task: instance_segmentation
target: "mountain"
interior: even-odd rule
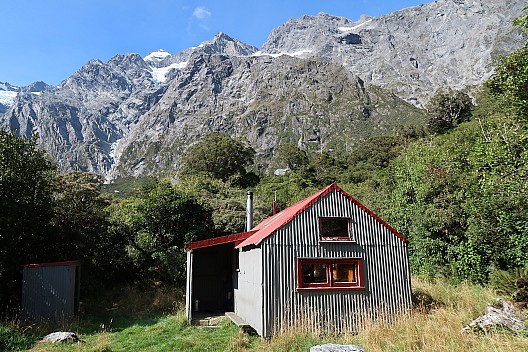
[[[375,87],[367,89],[359,78],[339,65],[311,59],[305,60],[285,56],[274,59],[266,57],[243,57],[201,54],[192,57],[186,68],[178,72],[157,104],[141,118],[125,140],[118,144],[114,155],[118,161],[112,175],[135,176],[166,171],[172,172],[177,168],[179,156],[186,147],[207,133],[218,131],[245,137],[258,152],[258,161],[267,165],[275,147],[282,141],[296,143],[305,149],[312,150],[332,149],[338,152],[349,150],[357,143],[369,136],[392,131],[400,125],[419,124],[423,121],[421,111],[391,94]]]
[[[39,81],[27,86],[21,87],[14,86],[6,82],[0,82],[0,115],[6,112],[13,104],[18,93],[21,92],[31,92],[37,94],[44,90],[53,88],[53,86],[47,84],[41,81]]]
[[[357,21],[325,14],[292,19],[273,31],[260,50],[219,32],[212,40],[175,54],[157,50],[144,57],[134,53],[116,55],[107,62],[92,60],[55,88],[43,90],[39,95],[20,91],[6,113],[0,113],[0,125],[27,137],[35,132],[39,132],[41,144],[59,164],[61,171],[78,170],[99,172],[109,180],[120,176],[167,175],[177,170],[181,153],[207,132],[221,131],[247,139],[258,152],[258,163],[266,167],[272,162],[274,148],[285,140],[312,151],[331,150],[337,153],[350,149],[369,136],[391,133],[400,126],[424,124],[422,106],[437,88],[445,86],[471,89],[478,86],[492,74],[493,59],[522,45],[526,38],[512,26],[512,19],[521,13],[523,5],[511,0],[475,0],[471,2],[456,0],[440,0],[375,18],[363,16]]]
[[[249,56],[256,52],[258,49],[233,38],[220,31],[212,40],[203,42],[199,46],[190,48],[173,55],[161,49],[151,53],[144,58],[147,63],[151,66],[152,74],[155,81],[162,83],[166,81],[171,72],[174,72],[185,67],[193,54],[202,54],[211,55],[220,54],[236,56]]]
[[[524,7],[528,6],[527,1],[509,0],[440,0],[377,17],[362,16],[357,22],[321,13],[316,16],[304,16],[298,19],[292,19],[272,31],[260,53],[275,55],[290,53],[302,58],[315,57],[339,63],[362,78],[368,84],[374,84],[390,90],[403,99],[420,107],[427,102],[433,91],[446,86],[456,89],[479,86],[491,75],[494,61],[499,55],[511,52],[527,39],[518,28],[512,27],[512,19],[521,14]]]

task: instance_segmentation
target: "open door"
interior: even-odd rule
[[[233,259],[234,245],[231,243],[197,249],[193,250],[192,273],[192,305],[193,311],[212,313],[221,313],[233,310],[233,281],[234,263]]]
[[[255,232],[251,231],[192,242],[187,245],[187,275],[186,298],[186,311],[188,320],[192,321],[194,313],[211,313],[218,314],[234,310],[234,289],[237,288],[238,250],[234,247]]]

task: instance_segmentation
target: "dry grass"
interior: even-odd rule
[[[528,351],[528,339],[505,331],[498,331],[488,334],[465,333],[460,330],[474,319],[485,313],[487,304],[494,302],[496,295],[493,290],[463,283],[454,287],[443,281],[429,282],[413,279],[413,291],[426,293],[433,299],[430,307],[418,306],[409,315],[401,317],[389,325],[381,325],[368,321],[355,338],[371,351]]]
[[[239,330],[237,334],[231,337],[229,343],[229,351],[235,352],[239,352],[246,351],[250,348],[250,339],[248,335],[241,330]]]
[[[441,280],[429,282],[413,278],[413,292],[421,299],[410,314],[398,318],[389,323],[381,323],[377,321],[366,321],[358,330],[356,334],[325,335],[309,333],[309,329],[305,326],[295,326],[268,341],[262,341],[255,349],[265,351],[306,351],[311,346],[323,343],[355,344],[364,347],[368,352],[387,351],[459,351],[463,352],[476,351],[528,351],[528,337],[515,335],[505,331],[497,331],[487,334],[462,333],[461,329],[478,316],[485,314],[487,304],[493,302],[497,296],[493,290],[463,283],[455,287]]]

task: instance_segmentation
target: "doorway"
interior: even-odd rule
[[[233,292],[236,285],[236,260],[234,243],[226,243],[213,246],[195,249],[193,253],[192,284],[192,308],[193,314],[198,312],[209,313],[223,313],[234,310],[234,297]]]

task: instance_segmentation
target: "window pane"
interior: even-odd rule
[[[349,223],[348,219],[340,218],[321,218],[321,237],[349,237]]]
[[[356,282],[356,263],[344,263],[342,264],[334,264],[332,267],[332,275],[334,282],[338,282],[351,283]]]
[[[326,264],[302,264],[303,278],[303,283],[307,284],[314,283],[324,283],[328,282],[327,277],[326,268]]]

